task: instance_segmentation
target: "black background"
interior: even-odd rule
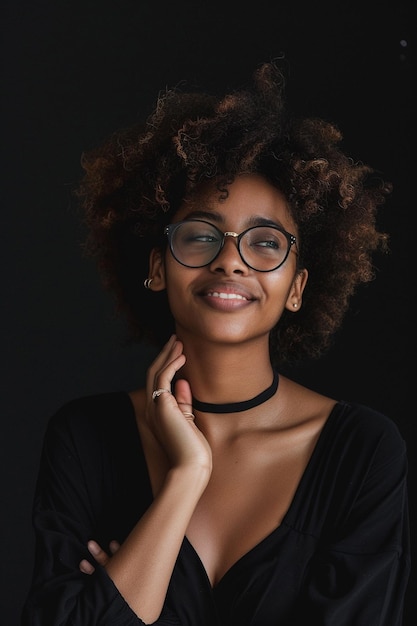
[[[154,352],[147,345],[126,346],[124,322],[115,316],[112,298],[103,291],[92,260],[83,256],[81,245],[84,233],[71,193],[80,176],[80,153],[102,140],[110,131],[149,115],[159,90],[184,84],[217,92],[242,86],[261,62],[285,54],[289,71],[289,100],[298,113],[319,115],[338,123],[345,137],[345,146],[354,158],[373,164],[394,184],[394,194],[380,216],[380,225],[391,233],[391,255],[377,258],[377,279],[358,293],[334,348],[320,363],[307,364],[293,372],[294,377],[319,391],[369,404],[389,415],[398,425],[408,445],[410,464],[411,525],[415,529],[416,410],[411,400],[416,383],[414,322],[411,301],[415,287],[415,163],[412,95],[415,66],[413,47],[415,30],[410,1],[374,2],[257,1],[253,3],[129,0],[9,0],[2,3],[2,191],[1,256],[2,333],[1,494],[1,592],[0,621],[6,626],[17,626],[21,606],[29,584],[33,559],[31,504],[43,433],[48,418],[63,402],[80,395],[135,386],[143,382],[147,365]],[[408,596],[405,626],[416,623],[411,603],[417,585],[412,575]],[[138,274],[138,289],[142,289],[143,276]]]

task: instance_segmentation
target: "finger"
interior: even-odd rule
[[[151,375],[153,383],[153,376],[162,368],[170,354],[172,350],[175,346],[177,339],[176,335],[172,335],[169,340],[155,358],[148,369],[148,371]]]
[[[185,364],[186,358],[182,351],[182,344],[178,344],[172,350],[162,368],[151,377],[149,381],[149,387],[148,394],[154,399],[152,394],[155,390],[162,389],[169,391],[171,391],[171,383],[177,373],[183,366]]]
[[[192,396],[190,387],[188,382],[184,379],[180,379],[176,381],[175,388],[175,397],[177,400],[178,405],[184,416],[189,420],[194,421],[195,417],[193,413],[192,406]]]
[[[153,392],[158,389],[164,389],[171,390],[171,382],[177,371],[185,364],[185,356],[183,353],[183,345],[181,341],[178,341],[174,334],[148,370],[147,387],[148,397],[151,397]]]
[[[100,565],[105,566],[109,559],[108,555],[95,540],[90,540],[87,545],[88,549],[95,559]]]
[[[190,420],[193,421],[195,420],[195,416],[191,409],[193,408],[187,403],[179,403],[179,407],[182,413],[185,418]]]
[[[184,411],[183,414],[186,419],[190,421],[194,422],[195,419],[195,415],[191,412]]]
[[[192,406],[188,403],[179,403],[179,407],[181,411],[183,416],[190,420],[194,421],[195,417],[194,413],[192,411]]]
[[[187,410],[192,410],[192,395],[189,383],[183,379],[178,379],[175,384],[175,397],[179,406],[181,407],[186,407]]]
[[[160,388],[153,390],[151,398],[155,403],[161,394],[162,395],[163,393],[167,393],[171,394],[172,393],[170,389]]]
[[[81,572],[89,575],[93,574],[95,570],[94,566],[88,561],[88,560],[84,559],[79,563],[79,568]]]
[[[120,547],[120,544],[116,540],[112,540],[109,545],[110,553],[113,555],[117,552]]]

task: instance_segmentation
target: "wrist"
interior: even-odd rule
[[[203,465],[195,463],[191,463],[179,466],[175,466],[169,469],[166,478],[167,483],[171,483],[178,484],[181,489],[186,489],[188,493],[196,492],[201,494],[204,490],[208,483],[211,475],[212,467],[208,465]]]

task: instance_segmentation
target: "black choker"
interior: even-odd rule
[[[279,377],[278,372],[274,371],[274,375],[272,383],[269,387],[259,394],[251,399],[244,401],[220,404],[204,402],[202,402],[193,397],[192,402],[193,409],[204,412],[213,413],[226,413],[239,412],[247,410],[257,406],[269,400],[275,393],[278,387]]]

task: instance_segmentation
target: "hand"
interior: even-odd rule
[[[105,567],[109,561],[112,555],[114,555],[120,547],[120,544],[115,540],[111,541],[109,545],[110,555],[105,552],[98,543],[93,540],[90,540],[87,545],[89,551],[92,555],[97,563],[102,566]],[[79,567],[80,571],[86,574],[93,574],[96,568],[88,560],[84,559],[80,562]]]
[[[147,403],[146,420],[149,427],[163,449],[172,467],[198,466],[207,469],[210,476],[212,465],[212,455],[210,447],[205,437],[195,424],[192,412],[192,396],[190,387],[187,381],[181,379],[176,382],[174,394],[165,392],[153,401],[152,392],[157,389],[170,389],[175,375],[185,362],[186,358],[183,352],[183,344],[173,335],[149,368],[147,376]]]

